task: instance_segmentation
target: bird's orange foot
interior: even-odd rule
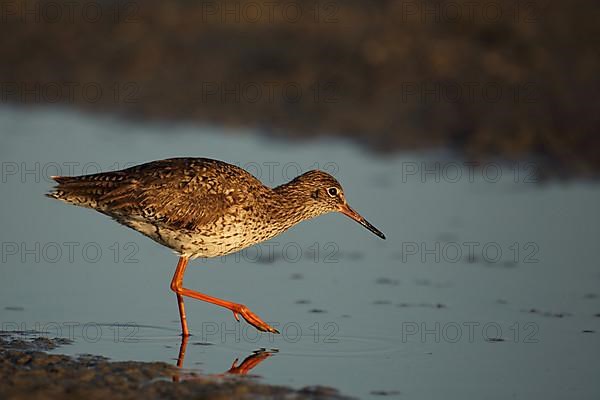
[[[263,349],[256,352],[245,358],[243,362],[238,367],[237,365],[238,359],[236,358],[233,363],[231,367],[227,372],[229,374],[234,374],[245,375],[251,370],[266,359],[278,351],[268,351]]]
[[[232,310],[234,316],[238,322],[240,321],[239,316],[240,315],[250,324],[259,330],[265,332],[269,332],[279,334],[280,332],[276,329],[273,328],[266,323],[244,305],[240,304],[236,304]]]

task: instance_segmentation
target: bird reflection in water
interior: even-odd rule
[[[275,350],[268,350],[263,348],[255,351],[253,353],[245,358],[240,365],[236,365],[240,359],[236,358],[231,365],[230,369],[221,374],[210,375],[207,377],[224,377],[230,375],[246,375],[253,369],[265,360],[279,351]],[[181,369],[183,367],[187,345],[188,344],[189,336],[183,336],[177,361],[177,367]],[[184,380],[196,379],[200,378],[198,375],[187,373],[177,374],[173,376],[173,381],[177,382]]]

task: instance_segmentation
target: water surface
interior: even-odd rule
[[[59,110],[29,111],[0,108],[2,179],[0,293],[0,318],[3,330],[41,330],[75,339],[73,345],[60,348],[59,352],[100,354],[113,359],[176,362],[181,345],[176,299],[168,286],[178,258],[171,251],[91,210],[69,206],[42,196],[51,185],[48,175],[90,173],[173,156],[213,157],[244,166],[268,185],[278,185],[315,166],[332,172],[341,182],[351,205],[388,236],[384,242],[342,215],[328,215],[300,225],[265,244],[222,259],[194,260],[186,272],[185,287],[242,303],[282,331],[280,336],[259,334],[245,322],[237,323],[229,311],[189,299],[185,302],[192,335],[186,349],[184,367],[210,374],[221,373],[261,348],[278,351],[251,370],[265,382],[299,387],[318,384],[336,387],[343,393],[363,398],[382,396],[467,398],[599,398],[600,388],[597,378],[600,323],[600,268],[598,254],[600,186],[590,183],[533,183],[528,164],[496,164],[469,177],[469,167],[443,153],[407,153],[385,158],[368,155],[346,142],[318,140],[306,143],[275,142],[254,134],[197,125],[141,124]]]

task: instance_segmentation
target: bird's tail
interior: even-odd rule
[[[106,191],[101,182],[93,178],[93,175],[83,176],[75,176],[71,177],[65,176],[54,176],[50,177],[58,184],[49,192],[45,196],[79,206],[93,208],[97,208],[98,201]]]

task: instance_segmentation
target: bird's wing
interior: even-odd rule
[[[230,174],[231,166],[225,168],[210,161],[202,162],[183,159],[168,163],[158,163],[154,165],[143,165],[126,184],[104,195],[101,201],[109,201],[109,208],[115,212],[120,209],[128,213],[134,213],[140,217],[161,223],[175,229],[197,230],[203,226],[210,225],[241,204],[249,193],[237,187],[240,170],[235,174]],[[242,178],[248,178],[244,170]]]
[[[124,217],[144,219],[152,223],[159,223],[174,229],[196,230],[217,220],[243,203],[245,198],[251,195],[251,191],[240,190],[239,180],[249,180],[251,186],[261,182],[243,170],[233,166],[212,160],[198,159],[169,159],[144,164],[124,170],[111,172],[85,177],[76,177],[74,181],[59,181],[58,191],[68,190],[70,185],[79,191],[86,186],[85,180],[96,189],[85,190],[95,203],[93,208],[118,219]]]

